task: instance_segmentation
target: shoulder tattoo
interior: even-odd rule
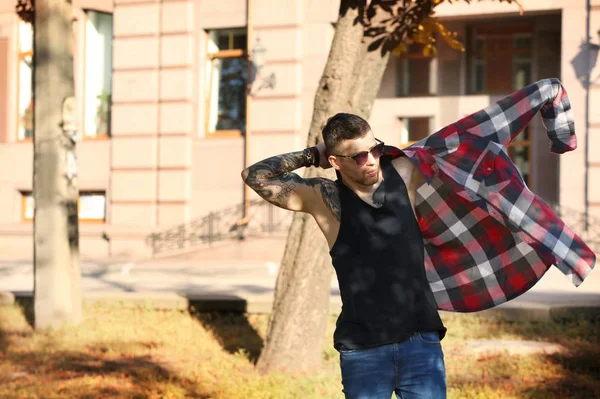
[[[307,184],[315,188],[318,186],[323,202],[332,214],[336,220],[336,221],[340,222],[341,218],[341,206],[338,188],[335,182],[329,179],[323,178],[313,178],[305,180]]]

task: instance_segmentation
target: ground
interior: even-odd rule
[[[338,354],[330,344],[335,318],[331,315],[322,371],[290,375],[281,374],[259,375],[254,368],[254,363],[259,355],[269,315],[242,314],[196,313],[183,310],[156,310],[150,306],[127,307],[118,304],[98,303],[84,306],[85,320],[81,325],[45,332],[33,331],[20,307],[16,305],[0,306],[0,398],[7,398],[342,398]],[[600,320],[579,318],[552,322],[505,322],[472,315],[443,313],[443,318],[449,332],[443,342],[448,378],[448,398],[587,398],[600,397]],[[556,343],[565,349],[552,354],[512,355],[507,352],[479,353],[472,350],[474,341],[489,340],[531,340]]]

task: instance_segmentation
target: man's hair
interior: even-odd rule
[[[323,138],[327,151],[332,154],[336,151],[338,145],[341,141],[354,139],[362,137],[371,129],[367,121],[361,117],[357,115],[346,113],[339,113],[330,118],[329,118],[322,132]]]

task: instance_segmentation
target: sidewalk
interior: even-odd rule
[[[270,311],[279,266],[285,246],[285,237],[273,238],[254,238],[247,241],[220,243],[210,248],[175,257],[147,260],[82,260],[82,287],[86,301],[121,300],[128,304],[135,304],[152,302],[153,306],[185,308],[191,305],[201,310],[235,310],[261,313]],[[491,316],[513,319],[545,319],[580,313],[600,315],[600,272],[594,270],[580,287],[576,288],[553,266],[535,287],[520,297],[500,306],[480,313]],[[33,269],[31,260],[0,261],[0,292],[13,293],[18,296],[30,296],[33,288]],[[331,312],[339,312],[340,300],[337,282],[334,277],[331,284]]]

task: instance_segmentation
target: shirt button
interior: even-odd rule
[[[492,168],[491,167],[487,167],[487,171],[490,172],[492,171]]]

